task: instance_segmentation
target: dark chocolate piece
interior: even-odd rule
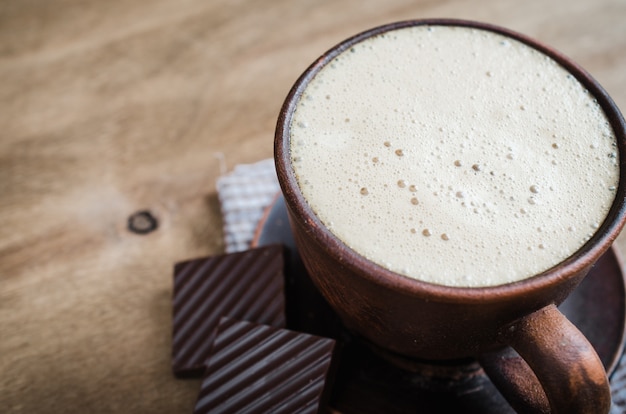
[[[284,269],[284,248],[280,245],[272,245],[240,252],[186,261],[176,264],[174,270],[173,315],[173,334],[172,365],[174,374],[180,377],[201,375],[204,369],[204,364],[215,335],[215,330],[222,316],[269,325],[281,328],[285,326]]]
[[[195,414],[212,413],[316,413],[324,409],[328,399],[335,347],[335,340],[298,332],[226,318],[222,318],[209,358],[206,363],[206,369],[194,412]]]

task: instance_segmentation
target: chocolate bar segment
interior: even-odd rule
[[[240,252],[186,261],[176,264],[174,270],[173,312],[173,334],[172,365],[174,374],[180,377],[201,375],[204,369],[204,363],[206,359],[221,317],[225,316],[269,325],[281,328],[285,326],[284,275],[284,248],[280,245],[271,245]]]
[[[209,358],[206,363],[206,369],[194,412],[195,414],[212,413],[240,413],[244,412],[265,413],[316,413],[325,408],[332,378],[333,356],[335,349],[335,340],[293,331],[226,318],[222,318]]]

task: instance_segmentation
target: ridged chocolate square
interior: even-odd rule
[[[215,330],[222,316],[270,325],[281,328],[285,326],[284,269],[284,247],[279,245],[271,245],[245,251],[203,258],[177,263],[174,269],[172,366],[174,374],[180,377],[202,375],[204,364],[215,335]]]
[[[294,331],[225,318],[220,323],[206,368],[198,398],[195,407],[194,414],[215,413],[316,413],[325,409],[333,373],[333,355],[335,351],[335,340]]]

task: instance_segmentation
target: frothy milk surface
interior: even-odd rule
[[[338,238],[361,255],[397,273],[436,284],[471,287],[492,286],[524,279],[556,265],[580,248],[601,225],[614,199],[619,173],[614,133],[599,105],[574,77],[549,57],[513,39],[484,30],[445,26],[420,26],[392,31],[360,42],[331,61],[312,80],[300,98],[291,123],[291,158],[300,188],[315,214]]]

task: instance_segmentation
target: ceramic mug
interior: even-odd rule
[[[626,168],[624,162],[626,151],[626,126],[623,118],[613,101],[591,76],[568,58],[530,38],[500,27],[481,23],[446,19],[398,22],[372,29],[348,39],[326,52],[305,71],[292,88],[280,112],[275,137],[275,163],[298,251],[312,280],[349,330],[370,342],[397,361],[446,361],[467,358],[488,359],[491,354],[510,345],[525,360],[532,371],[515,373],[510,376],[535,375],[541,385],[538,392],[522,386],[515,390],[534,408],[548,404],[553,413],[595,413],[608,412],[610,405],[610,390],[606,372],[594,349],[574,325],[556,308],[577,286],[600,256],[610,247],[624,225],[626,214]],[[597,100],[607,116],[617,137],[619,153],[620,177],[615,200],[606,219],[595,234],[585,245],[564,261],[544,272],[519,282],[489,287],[471,288],[449,287],[427,283],[397,274],[366,259],[349,248],[326,228],[309,207],[299,188],[290,160],[290,125],[297,102],[307,84],[320,69],[337,55],[359,41],[394,29],[425,24],[463,26],[492,31],[523,42],[551,57],[577,78]]]

